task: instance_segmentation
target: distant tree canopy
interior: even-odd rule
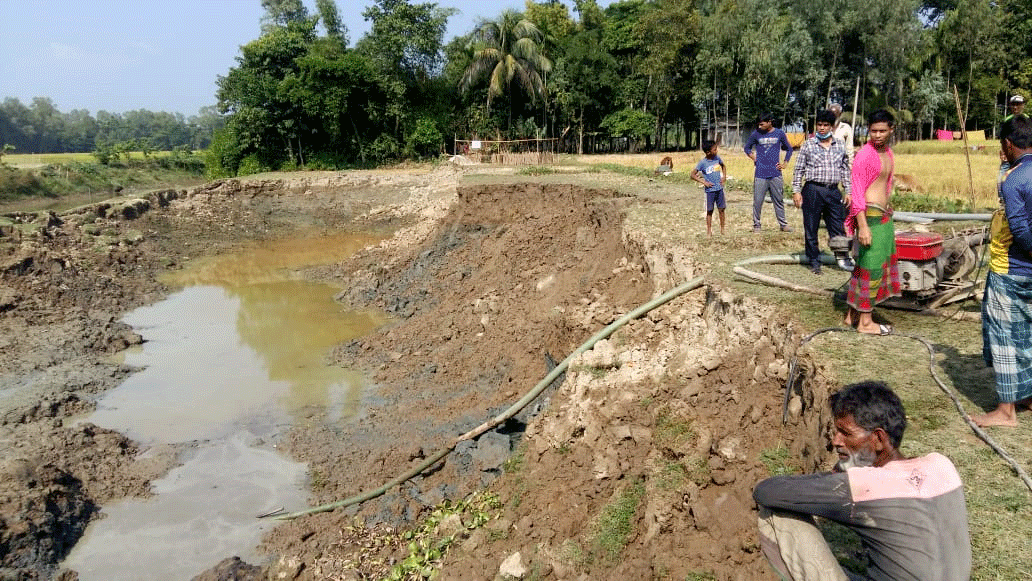
[[[526,0],[524,11],[504,11],[445,44],[444,33],[452,11],[432,2],[368,0],[362,13],[371,30],[351,45],[334,0],[260,0],[265,11],[260,37],[242,46],[235,66],[218,79],[217,109],[186,121],[177,115],[139,111],[116,115],[78,111],[62,114],[46,98],[35,99],[29,107],[9,98],[0,107],[0,141],[23,151],[87,150],[99,143],[145,138],[156,149],[183,143],[202,148],[212,139],[208,159],[220,174],[293,167],[342,168],[433,156],[449,149],[453,139],[556,138],[564,151],[647,150],[691,147],[720,131],[731,141],[752,127],[758,113],[772,111],[780,125],[809,126],[816,111],[834,102],[861,119],[877,107],[896,113],[900,138],[921,138],[937,128],[959,129],[953,90],[956,86],[969,128],[993,128],[1002,117],[1008,96],[1018,91],[1032,99],[1032,2],[1021,0],[622,0],[601,8],[595,0]]]
[[[12,145],[17,153],[44,153],[89,152],[116,144],[137,143],[141,148],[163,151],[186,148],[193,150],[208,148],[215,131],[225,123],[213,106],[204,108],[195,116],[186,119],[180,113],[154,112],[141,109],[118,114],[99,110],[94,117],[89,111],[76,109],[62,114],[49,98],[36,97],[28,107],[15,98],[8,97],[0,105],[0,143]]]

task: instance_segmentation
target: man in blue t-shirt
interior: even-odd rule
[[[772,127],[773,117],[769,112],[760,116],[757,130],[753,131],[745,143],[744,152],[755,164],[753,191],[753,231],[758,233],[761,229],[760,216],[764,199],[769,191],[773,204],[777,220],[782,232],[791,232],[785,217],[783,194],[784,186],[781,170],[786,166],[792,155],[793,150],[784,132],[780,129]],[[787,151],[783,163],[781,159],[781,150]]]

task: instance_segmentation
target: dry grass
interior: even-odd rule
[[[899,143],[895,146],[896,174],[903,177],[897,182],[904,182],[917,194],[969,204],[973,183],[976,213],[997,207],[996,185],[1000,161],[998,156],[999,144],[994,141],[969,141],[968,157],[961,142],[920,141]],[[620,154],[581,156],[570,156],[576,164],[592,164],[611,163],[654,171],[665,153],[647,154]],[[752,181],[753,163],[739,148],[732,149],[720,148],[719,154],[727,166],[729,178],[740,184]],[[688,174],[704,155],[699,151],[672,153],[675,174],[680,173]],[[791,160],[784,173],[787,190],[795,164]],[[967,167],[969,157],[971,166],[970,181]]]

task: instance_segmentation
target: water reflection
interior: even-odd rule
[[[93,522],[62,566],[78,570],[81,581],[131,579],[175,579],[190,578],[228,555],[252,556],[268,521],[256,521],[253,515],[275,506],[298,507],[304,505],[304,467],[272,451],[270,443],[291,424],[318,414],[330,422],[348,421],[358,411],[363,381],[359,374],[327,363],[326,354],[336,345],[369,332],[386,321],[383,313],[346,311],[332,299],[338,288],[296,277],[298,268],[333,263],[378,240],[378,236],[350,235],[302,238],[258,245],[239,253],[200,261],[187,270],[168,275],[167,282],[183,288],[163,301],[128,313],[124,320],[146,339],[142,347],[123,353],[125,363],[142,368],[101,399],[89,422],[118,430],[143,443],[195,443],[190,456],[173,472],[154,483],[155,498],[127,499],[103,507],[106,518]],[[123,555],[127,546],[134,547],[131,558]]]

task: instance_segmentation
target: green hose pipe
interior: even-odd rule
[[[687,292],[700,287],[703,283],[703,277],[699,276],[661,295],[625,314],[591,337],[554,368],[532,389],[518,401],[502,413],[471,431],[456,438],[445,448],[426,459],[422,463],[378,488],[338,501],[292,513],[276,516],[277,520],[290,520],[306,515],[330,511],[366,501],[381,495],[391,488],[404,482],[421,473],[445,457],[462,441],[472,439],[502,423],[516,414],[532,401],[563,373],[577,356],[592,348],[597,342],[609,337],[617,330],[629,322]]]

